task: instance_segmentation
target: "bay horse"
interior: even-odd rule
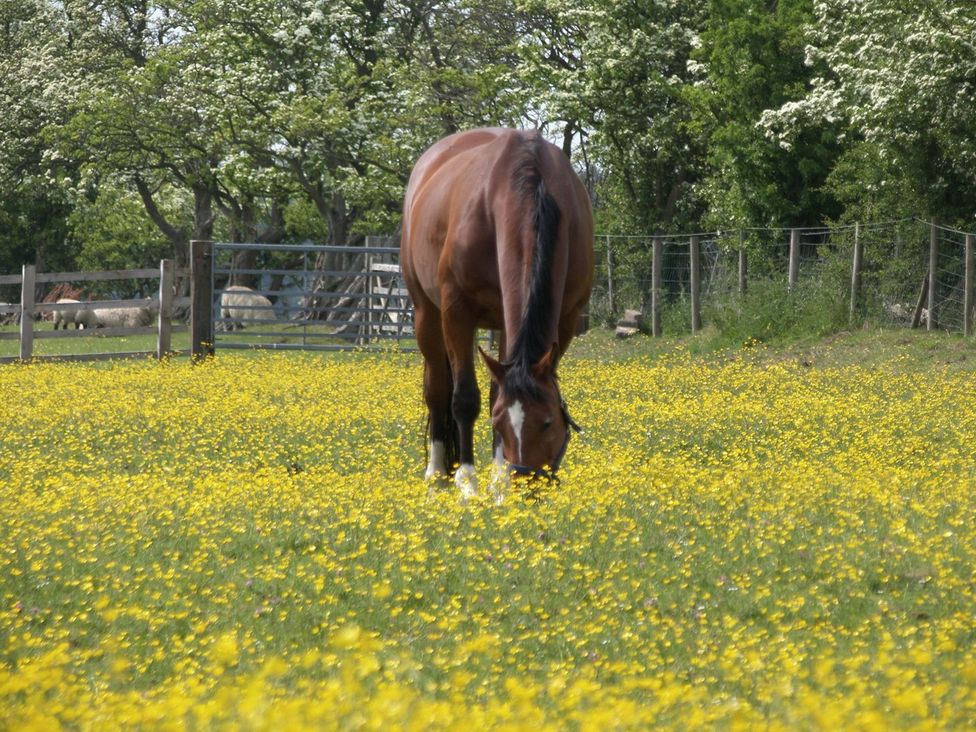
[[[424,478],[447,480],[454,467],[454,482],[465,498],[478,494],[473,448],[473,427],[481,406],[474,356],[477,327],[499,331],[499,360],[480,350],[491,376],[490,397],[497,499],[512,474],[553,478],[569,443],[570,429],[576,429],[560,393],[556,372],[560,360],[576,332],[579,318],[589,300],[594,268],[592,214],[588,195],[565,154],[535,131],[485,128],[453,134],[438,141],[421,156],[413,168],[405,194],[400,266],[415,309],[415,333],[424,361],[424,395],[428,411],[429,461]]]

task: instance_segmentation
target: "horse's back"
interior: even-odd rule
[[[421,307],[425,298],[439,306],[438,272],[451,266],[443,261],[444,246],[450,236],[453,246],[478,248],[485,257],[491,255],[493,236],[487,208],[487,179],[500,153],[499,143],[518,133],[500,128],[483,128],[453,134],[434,143],[417,161],[410,176],[404,202],[403,234],[401,245],[401,265],[405,281],[417,307]],[[480,267],[477,274],[490,276],[491,272]]]
[[[489,311],[496,311],[488,320],[497,321],[500,315],[499,268],[527,261],[524,251],[498,253],[498,241],[512,242],[518,238],[524,217],[515,213],[517,208],[528,203],[514,181],[528,149],[536,151],[530,161],[549,192],[558,200],[569,243],[569,268],[578,272],[592,269],[592,222],[588,195],[562,151],[535,133],[498,128],[482,128],[454,134],[437,141],[419,158],[411,174],[405,195],[401,260],[405,281],[418,308],[425,299],[438,306],[445,280],[462,293],[483,316]],[[499,322],[484,322],[490,327],[501,327]]]
[[[506,135],[512,134],[516,131],[499,128],[480,128],[452,134],[437,141],[424,152],[414,165],[409,179],[405,203],[405,214],[409,217],[412,200],[417,192],[430,177],[434,175],[450,160],[458,155],[494,142]]]

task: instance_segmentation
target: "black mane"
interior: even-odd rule
[[[531,277],[518,332],[511,346],[504,386],[508,396],[538,399],[542,396],[531,372],[532,366],[539,362],[552,345],[552,325],[555,317],[552,286],[552,266],[561,214],[558,204],[547,190],[540,169],[542,141],[538,133],[524,142],[521,157],[514,171],[514,184],[521,197],[529,202],[531,214],[526,223],[531,223],[534,239]]]

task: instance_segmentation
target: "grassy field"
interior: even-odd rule
[[[561,483],[531,500],[516,490],[501,507],[489,501],[461,505],[448,490],[429,497],[420,479],[424,465],[420,359],[414,354],[226,354],[194,368],[183,359],[100,364],[37,364],[0,367],[0,729],[151,727],[514,729],[740,728],[805,729],[972,728],[976,722],[976,394],[972,388],[976,346],[955,336],[862,331],[774,350],[752,343],[733,350],[713,350],[706,335],[694,339],[619,343],[599,331],[580,339],[561,368],[563,392],[585,435],[571,442]],[[483,419],[478,435],[482,462],[489,457],[489,434]]]

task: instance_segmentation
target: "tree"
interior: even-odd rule
[[[522,7],[538,19],[523,54],[536,57],[530,68],[551,91],[541,93],[542,111],[548,118],[562,121],[566,129],[583,131],[587,138],[587,150],[598,163],[603,184],[597,194],[610,205],[597,205],[603,229],[654,232],[687,226],[699,213],[693,186],[700,175],[703,149],[690,127],[691,109],[685,92],[692,79],[688,64],[705,16],[703,10],[693,4],[661,0],[583,2],[579,0],[533,0]]]
[[[61,29],[61,17],[56,9],[43,0],[7,0],[0,5],[0,103],[3,109],[0,120],[0,272],[17,271],[24,262],[33,262],[42,267],[59,267],[70,261],[70,252],[64,247],[68,228],[67,222],[73,187],[73,171],[69,168],[61,175],[54,175],[47,164],[50,153],[45,139],[37,132],[62,118],[75,87],[63,79],[59,64],[59,50],[64,47],[66,39]]]
[[[852,139],[876,148],[870,155],[861,149],[846,161],[849,166],[859,160],[870,167],[869,177],[906,181],[932,213],[944,216],[972,218],[976,205],[976,120],[971,109],[976,90],[976,6],[964,0],[860,0],[855,13],[844,0],[816,0],[806,62],[825,66],[825,72],[814,79],[809,93],[799,101],[787,103],[763,116],[767,132],[783,146],[791,146],[802,129],[839,120],[848,125]],[[909,215],[922,212],[902,211]]]
[[[688,91],[696,106],[696,124],[707,141],[707,172],[701,190],[708,206],[708,225],[718,228],[760,226],[790,226],[815,224],[838,213],[836,202],[823,185],[843,145],[837,140],[843,128],[827,122],[800,130],[790,146],[781,146],[770,140],[759,125],[763,112],[802,97],[815,70],[805,63],[805,34],[812,17],[812,0],[712,0],[700,45],[692,54],[701,79]]]

